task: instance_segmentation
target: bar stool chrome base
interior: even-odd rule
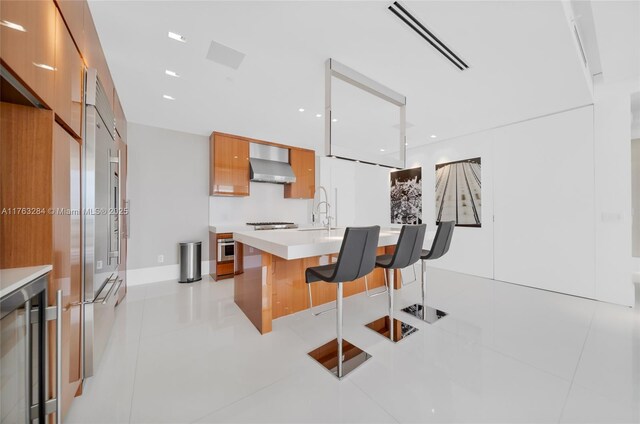
[[[393,326],[390,325],[391,319],[388,315],[366,324],[366,327],[376,332],[395,343],[406,338],[412,334],[418,331],[418,328],[394,318],[393,319]]]
[[[372,356],[346,340],[343,340],[343,353],[342,358],[339,358],[338,349],[339,349],[337,339],[334,339],[320,347],[315,349],[307,354],[340,380],[341,379],[357,368],[372,357]],[[339,375],[338,366],[340,359],[342,360],[342,375]]]
[[[417,303],[410,306],[403,308],[402,311],[409,314],[414,316],[430,324],[432,324],[436,322],[447,315],[447,313],[437,309],[427,306],[423,312],[423,305]]]

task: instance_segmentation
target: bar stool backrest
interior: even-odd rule
[[[433,242],[432,247],[428,254],[422,259],[437,259],[443,256],[448,252],[450,246],[453,233],[455,226],[455,221],[450,221],[448,222],[440,222]]]
[[[420,224],[418,225],[403,225],[396,247],[396,248],[389,267],[393,269],[400,269],[412,265],[420,259],[426,231],[426,224]]]
[[[345,232],[342,244],[337,261],[334,275],[331,281],[338,282],[343,282],[352,281],[362,277],[373,271],[375,264],[380,229],[379,225],[369,227],[348,227]]]

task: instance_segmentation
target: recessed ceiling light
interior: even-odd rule
[[[316,114],[315,116],[318,118],[322,117],[322,114]]]
[[[56,69],[56,68],[46,64],[37,63],[33,62],[33,65],[39,68],[51,71],[55,71]]]
[[[382,148],[381,147],[380,152],[384,152],[386,150]]]
[[[175,100],[175,98],[169,95],[164,94],[163,97],[164,99],[171,100]]]
[[[21,25],[8,21],[4,20],[0,20],[0,25],[7,27],[11,29],[18,30],[16,31],[26,32],[26,29]]]
[[[176,72],[169,70],[165,70],[165,74],[173,77],[179,78],[180,76]]]
[[[179,34],[169,31],[168,33],[168,37],[177,41],[179,41],[185,43],[186,43],[186,38],[183,36]]]
[[[434,138],[438,137],[434,134],[430,135],[430,138]]]
[[[337,118],[333,118],[332,121],[332,122],[336,122],[339,120]]]
[[[306,110],[303,108],[299,108],[298,110],[299,112],[303,112]]]

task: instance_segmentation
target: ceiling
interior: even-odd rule
[[[563,7],[559,1],[406,1],[402,3],[471,66],[462,73],[386,9],[390,2],[311,1],[297,2],[256,1],[90,1],[91,11],[128,121],[204,135],[214,130],[324,150],[324,124],[315,114],[324,114],[324,62],[331,57],[407,97],[407,120],[413,124],[406,132],[410,147],[591,103],[591,97]],[[212,40],[246,54],[237,71],[205,59]],[[168,30],[185,36],[186,44],[167,38]],[[179,73],[180,79],[165,75],[166,68]],[[163,94],[172,95],[176,100],[163,100]]]

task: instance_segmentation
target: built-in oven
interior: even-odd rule
[[[222,238],[217,241],[218,245],[218,249],[217,262],[233,261],[235,256],[235,241],[231,238]]]

